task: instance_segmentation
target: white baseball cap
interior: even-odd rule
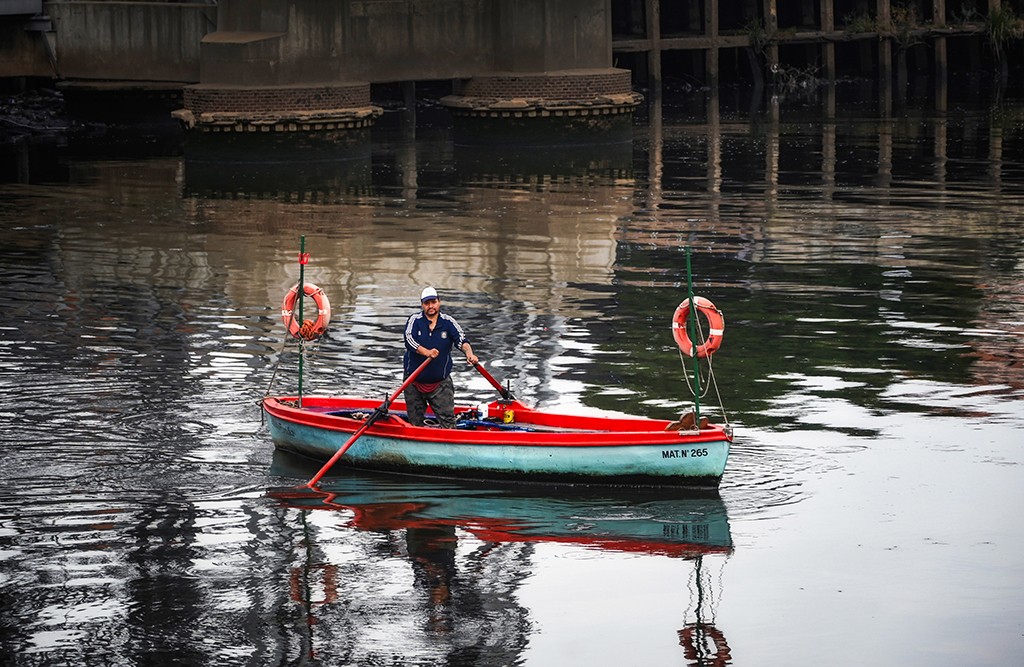
[[[427,287],[422,290],[421,295],[421,303],[439,298],[436,290],[432,287]]]

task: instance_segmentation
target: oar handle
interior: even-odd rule
[[[484,378],[488,380],[490,384],[496,388],[504,399],[508,401],[515,400],[514,395],[506,388],[501,385],[484,367],[480,361],[472,365],[482,374]]]
[[[409,375],[403,383],[382,405],[378,406],[359,429],[345,442],[325,465],[307,483],[306,487],[313,488],[319,481],[357,439],[380,418],[387,415],[387,411],[390,405],[433,359],[427,357],[422,364]]]

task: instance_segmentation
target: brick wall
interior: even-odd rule
[[[632,92],[630,70],[608,69],[589,72],[545,73],[534,75],[484,75],[472,78],[464,86],[462,95],[469,97],[504,99],[517,98],[541,98],[547,100],[577,100],[591,98],[596,96],[626,94]]]
[[[360,108],[371,106],[370,85],[361,83],[341,86],[288,86],[261,88],[221,87],[199,85],[186,87],[184,91],[184,106],[195,114],[211,112],[246,113],[256,116],[276,115],[280,113]]]

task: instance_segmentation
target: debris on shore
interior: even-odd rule
[[[0,144],[11,142],[26,135],[36,136],[61,134],[72,128],[75,124],[66,116],[63,96],[61,92],[47,88],[39,88],[20,93],[8,93],[0,95]]]

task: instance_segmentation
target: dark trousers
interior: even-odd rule
[[[424,422],[424,417],[428,404],[433,411],[443,428],[455,428],[454,403],[454,386],[450,376],[442,381],[432,392],[423,393],[411,383],[404,391],[404,398],[407,405],[408,421],[415,426],[422,426]]]

